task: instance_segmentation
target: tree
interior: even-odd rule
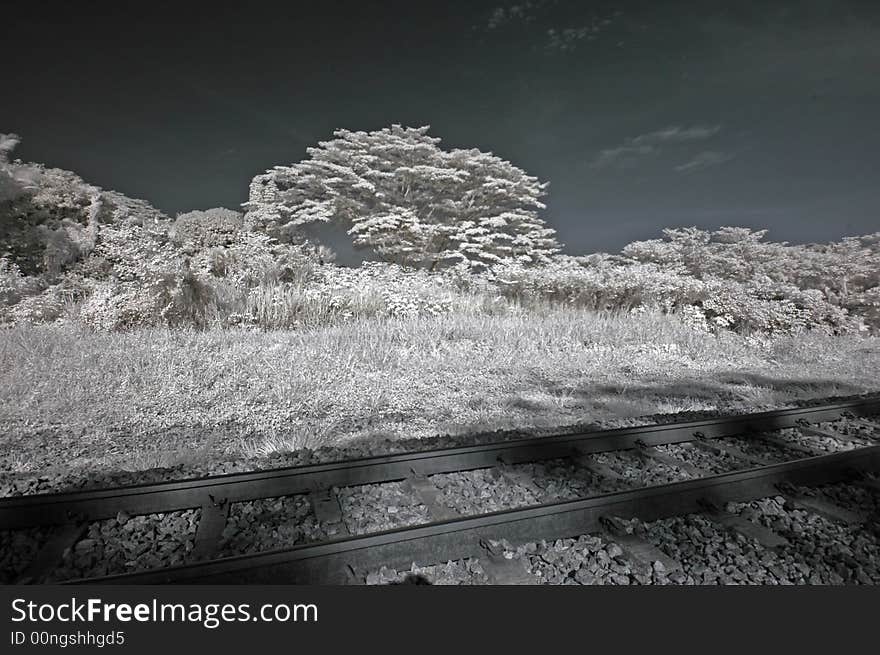
[[[140,226],[150,230],[167,231],[170,219],[143,200],[132,199],[117,192],[104,190],[87,182],[73,172],[37,164],[9,161],[9,154],[20,140],[15,134],[0,135],[0,257],[7,257],[25,276],[46,276],[46,282],[56,283],[58,276],[89,256],[100,238],[100,227],[104,225]]]
[[[538,265],[560,249],[552,229],[546,226],[537,211],[546,207],[539,199],[547,186],[509,162],[475,149],[444,151],[439,148],[440,139],[427,135],[429,127],[411,128],[396,125],[373,132],[335,130],[334,139],[307,150],[309,158],[291,166],[277,166],[252,181],[245,220],[248,226],[259,228],[283,240],[295,241],[302,238],[302,227],[317,222],[337,222],[344,225],[357,247],[368,247],[389,261],[429,268],[459,262],[481,269],[506,260]]]
[[[0,133],[0,203],[6,203],[13,202],[33,191],[35,187],[38,175],[36,170],[32,167],[23,165],[17,162],[9,162],[9,156],[20,142],[20,136],[11,133],[7,134]]]

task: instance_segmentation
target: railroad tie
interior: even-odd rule
[[[674,456],[663,453],[659,451],[654,447],[649,446],[643,441],[637,439],[636,443],[638,447],[636,451],[641,457],[675,468],[682,470],[690,476],[699,478],[711,475],[711,473]]]
[[[497,466],[493,469],[493,473],[505,479],[509,482],[517,486],[523,487],[534,495],[540,497],[543,493],[541,487],[537,485],[532,477],[526,473],[514,469],[510,464],[499,458]]]
[[[525,557],[515,557],[508,559],[504,554],[504,547],[501,542],[482,540],[481,545],[484,552],[479,558],[481,565],[491,584],[496,585],[539,585],[541,581],[528,570]]]
[[[39,550],[33,559],[16,579],[15,584],[39,584],[58,565],[67,549],[72,548],[80,539],[88,527],[86,521],[61,525],[54,529],[49,539]]]
[[[193,550],[190,554],[190,559],[195,561],[211,559],[219,548],[220,538],[226,525],[231,503],[225,498],[219,498],[209,495],[208,500],[202,504]]]
[[[670,572],[683,570],[682,564],[646,540],[637,535],[627,532],[619,517],[611,516],[602,516],[599,521],[602,527],[602,535],[606,541],[611,541],[617,544],[628,558],[641,565],[650,567],[654,570],[655,562],[660,562],[663,571]]]
[[[321,524],[332,534],[339,534],[346,535],[350,533],[343,519],[342,510],[337,494],[330,488],[324,488],[322,489],[317,489],[308,494],[308,499],[316,519]]]
[[[841,442],[848,443],[859,443],[870,439],[870,437],[864,436],[847,435],[836,431],[816,428],[808,425],[799,425],[797,430],[806,435],[828,438]]]
[[[804,455],[808,457],[813,457],[825,454],[811,447],[781,437],[777,435],[766,433],[760,433],[755,436],[763,441],[783,450],[790,450]]]
[[[785,499],[793,508],[811,512],[833,522],[851,526],[863,524],[869,521],[869,517],[863,513],[842,507],[830,500],[817,496],[809,496],[796,492],[788,485],[780,485],[779,489]]]
[[[414,494],[421,504],[425,505],[431,521],[442,521],[454,518],[460,515],[457,512],[440,501],[438,498],[440,491],[428,477],[414,473],[405,482],[405,487]]]
[[[755,467],[765,466],[767,463],[742,451],[734,446],[718,443],[713,440],[708,440],[698,436],[693,443],[698,447],[716,454],[725,454],[735,459]]]
[[[618,473],[605,464],[592,460],[588,455],[578,451],[573,458],[575,462],[580,468],[584,469],[594,477],[605,479],[605,480],[629,486],[634,486],[634,481]]]
[[[857,418],[851,414],[845,418],[848,418],[850,423],[869,431],[865,436],[870,439],[875,440],[880,440],[880,418],[874,415],[871,419]]]
[[[755,541],[768,549],[776,549],[791,544],[786,538],[772,530],[751,521],[737,514],[730,512],[707,500],[700,503],[704,510],[704,515],[711,520],[732,532],[740,534]]]

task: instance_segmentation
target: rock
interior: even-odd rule
[[[575,579],[579,582],[584,585],[592,585],[596,584],[596,576],[590,573],[584,569],[580,569],[580,570],[576,572]]]

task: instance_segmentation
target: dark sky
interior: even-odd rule
[[[235,207],[246,199],[249,179],[269,167],[302,160],[306,147],[331,137],[332,129],[372,130],[393,124],[430,125],[445,147],[477,147],[504,157],[550,184],[545,216],[571,253],[616,250],[631,240],[656,237],[661,227],[741,225],[770,228],[770,238],[794,242],[821,241],[880,230],[880,2],[810,0],[717,2],[713,0],[591,3],[585,0],[321,2],[235,3],[237,8],[156,2],[72,3],[21,2],[4,9],[1,130],[23,136],[17,157],[73,170],[94,184],[146,199],[171,215],[194,208]]]

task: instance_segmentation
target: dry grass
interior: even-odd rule
[[[635,316],[604,316],[584,311],[548,308],[540,313],[498,315],[453,315],[422,319],[368,320],[308,331],[259,332],[246,330],[176,331],[164,329],[98,334],[70,327],[21,325],[0,331],[0,427],[3,471],[64,467],[136,469],[216,458],[234,459],[242,456],[365,439],[413,437],[508,428],[619,421],[648,414],[696,410],[770,409],[801,398],[852,394],[880,388],[876,375],[880,349],[878,339],[813,335],[758,341],[727,332],[715,336],[690,330],[674,317],[648,313]]]

